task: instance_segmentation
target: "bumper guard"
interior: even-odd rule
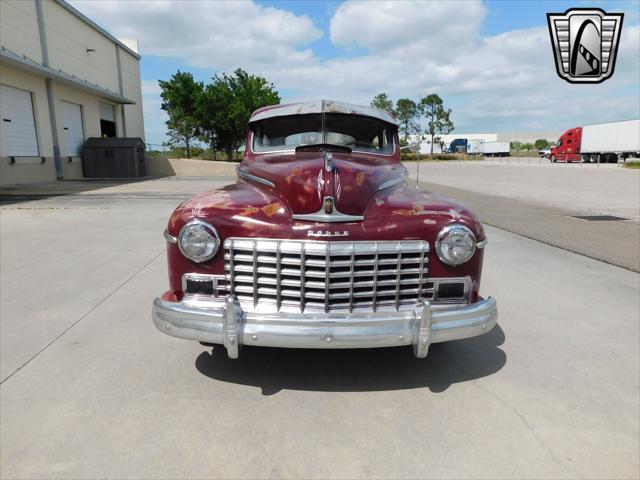
[[[173,302],[158,298],[154,300],[152,315],[155,326],[162,332],[175,337],[225,345],[229,358],[237,358],[241,344],[274,347],[301,348],[368,348],[413,345],[414,354],[420,358],[426,358],[430,344],[476,336],[487,332],[493,328],[497,321],[497,302],[492,296],[472,304],[451,306],[432,306],[426,299],[414,309],[405,311],[336,313],[283,313],[243,310],[237,299],[231,296],[224,299],[187,298],[180,302]]]

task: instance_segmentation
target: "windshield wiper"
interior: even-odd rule
[[[316,144],[299,145],[295,149],[296,152],[305,151],[334,151],[347,153],[351,153],[352,149],[348,146],[335,144],[325,143],[320,143]]]

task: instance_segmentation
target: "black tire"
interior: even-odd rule
[[[556,156],[554,155],[552,155],[550,159],[550,160],[552,163],[556,163],[557,161]]]

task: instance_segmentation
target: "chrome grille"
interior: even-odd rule
[[[227,289],[246,307],[258,308],[264,306],[280,311],[344,311],[413,308],[421,296],[428,299],[433,291],[433,284],[427,285],[429,243],[422,241],[358,241],[352,242],[338,241],[332,242],[316,241],[230,238],[225,241],[225,268]]]

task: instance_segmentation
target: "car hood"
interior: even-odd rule
[[[244,161],[240,167],[243,172],[271,182],[274,186],[273,190],[289,207],[293,214],[306,214],[318,212],[322,206],[323,197],[334,197],[337,210],[342,213],[353,215],[363,215],[370,200],[377,192],[396,181],[400,182],[408,174],[402,164],[387,157],[360,153],[352,153],[313,151],[302,151],[293,153],[261,155],[259,161]],[[326,155],[331,155],[331,168],[327,168]]]

